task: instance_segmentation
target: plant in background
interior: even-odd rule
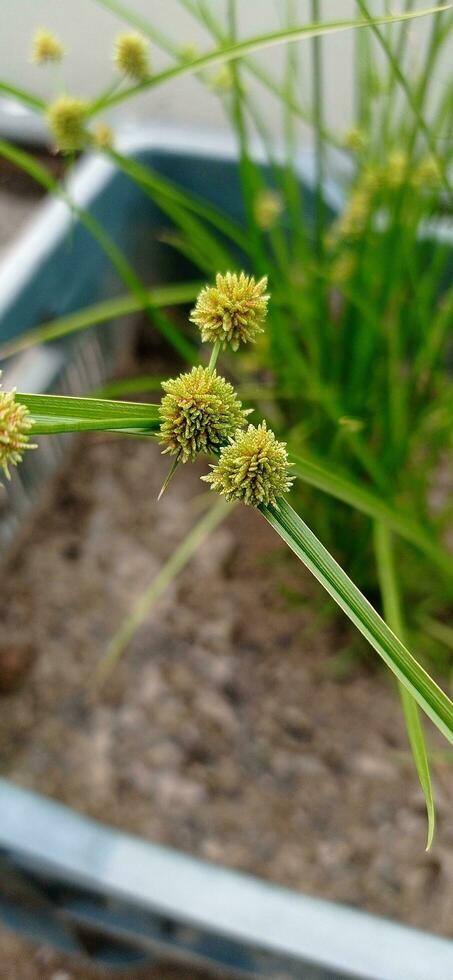
[[[101,428],[159,436],[177,465],[205,451],[217,457],[205,480],[225,498],[254,505],[316,577],[398,677],[409,736],[429,814],[429,841],[434,831],[434,810],[426,749],[417,704],[452,742],[453,705],[424,669],[424,663],[448,670],[451,657],[445,630],[453,595],[453,560],[444,539],[453,517],[451,503],[433,509],[430,495],[440,469],[450,465],[453,424],[453,383],[447,365],[453,313],[453,288],[449,280],[450,243],[442,233],[444,215],[452,214],[451,141],[448,137],[453,98],[451,87],[432,83],[453,32],[453,4],[417,10],[408,2],[404,13],[371,17],[365,0],[357,0],[357,16],[345,21],[322,21],[319,0],[311,0],[312,23],[298,23],[293,0],[282,5],[286,23],[272,33],[239,40],[236,2],[227,0],[225,20],[206,0],[179,0],[212,39],[213,47],[203,54],[193,44],[181,46],[115,0],[96,0],[135,31],[118,37],[114,57],[117,74],[103,94],[87,103],[62,95],[48,108],[31,94],[3,85],[4,89],[46,115],[59,148],[68,154],[93,143],[166,214],[173,227],[168,239],[210,283],[201,290],[191,282],[150,292],[92,215],[75,211],[108,254],[131,295],[40,327],[0,351],[5,356],[38,341],[53,340],[125,312],[141,309],[190,368],[165,384],[161,406],[103,400],[21,396],[21,403],[32,412],[34,433]],[[97,116],[137,94],[190,73],[216,93],[236,136],[243,221],[236,221],[209,202],[168,181],[150,167],[113,149],[113,134],[103,124],[91,127]],[[356,116],[346,135],[335,132],[326,123],[322,34],[356,28]],[[163,310],[173,301],[189,303],[199,294],[190,319],[213,349],[208,367],[198,366],[198,347]],[[67,190],[24,152],[2,141],[0,152],[69,202]],[[314,183],[308,189],[296,161],[300,121],[314,127]],[[226,511],[217,506],[214,517],[199,524],[168,564],[175,571]],[[411,22],[430,13],[426,42],[416,67],[409,58]],[[255,92],[257,85],[281,107],[282,151]],[[288,43],[283,76],[275,75],[254,56],[272,45]],[[310,43],[311,85],[301,83],[297,40]],[[162,72],[150,74],[147,45],[150,41],[170,58]],[[262,421],[247,427],[247,405],[251,390]],[[296,514],[302,506],[328,550]],[[238,391],[215,370],[220,356]],[[333,177],[340,192],[334,208],[327,189]],[[254,344],[235,360],[230,353],[251,340]],[[266,163],[256,162],[253,148],[258,139]],[[126,629],[115,649],[118,654],[131,632]],[[284,499],[291,488],[295,511]],[[267,281],[274,297],[268,311]],[[409,654],[408,645],[418,650],[418,661]],[[220,71],[223,84],[211,84]]]

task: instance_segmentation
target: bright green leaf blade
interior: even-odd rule
[[[288,503],[282,499],[279,503],[279,509],[262,506],[261,512],[275,530],[317,579],[363,635],[451,744],[453,744],[453,703],[400,641],[326,549]]]
[[[374,539],[379,581],[383,603],[385,618],[400,640],[405,642],[405,629],[398,587],[391,530],[382,522],[376,522]],[[422,790],[424,794],[428,819],[427,850],[432,846],[435,829],[435,811],[428,756],[422,724],[418,707],[414,699],[400,682],[399,688],[409,741]]]
[[[223,46],[194,59],[188,63],[181,64],[151,76],[147,79],[125,90],[117,92],[109,98],[100,100],[91,107],[90,113],[94,114],[102,109],[118,104],[138,92],[160,85],[177,77],[197,72],[208,67],[214,67],[276,46],[340,32],[369,27],[371,23],[366,19],[331,20],[320,24],[306,24],[299,27],[264,34]],[[389,24],[428,16],[443,10],[451,9],[452,4],[442,4],[419,11],[382,16],[373,18],[373,24]]]
[[[158,405],[117,401],[106,399],[84,398],[54,395],[23,394],[19,393],[16,400],[25,405],[29,410],[33,420],[33,435],[78,431],[129,430],[148,432],[157,432],[160,426]]]
[[[118,297],[95,304],[36,327],[22,334],[0,347],[0,359],[5,359],[36,344],[57,340],[83,330],[141,310],[144,306],[144,302],[132,294]],[[198,282],[188,282],[164,287],[157,287],[147,291],[147,298],[155,308],[184,304],[195,299],[203,284]]]
[[[42,111],[45,109],[45,102],[33,94],[23,89],[5,82],[1,80],[0,85],[0,93],[11,97],[32,109]]]
[[[372,518],[385,521],[387,525],[401,537],[421,550],[445,574],[453,579],[453,557],[440,547],[426,529],[359,483],[334,472],[319,460],[307,455],[303,457],[290,452],[290,457],[296,476],[305,482],[340,500]]]

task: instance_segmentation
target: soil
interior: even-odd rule
[[[2,572],[0,613],[3,626],[0,652],[7,681],[0,714],[0,767],[2,775],[119,828],[311,894],[355,905],[445,935],[453,935],[451,908],[453,889],[453,817],[450,803],[453,786],[451,760],[440,742],[434,769],[438,822],[436,844],[426,855],[424,804],[410,759],[397,695],[389,676],[360,657],[341,681],[332,669],[339,646],[345,642],[335,621],[320,613],[321,590],[293,557],[287,554],[258,512],[237,508],[200,548],[190,565],[155,604],[105,686],[96,685],[95,674],[108,642],[135,600],[196,519],[207,497],[198,479],[205,466],[180,469],[159,505],[155,499],[169,464],[156,445],[104,434],[84,436],[74,442],[69,461]],[[6,977],[60,980],[62,970],[75,980],[82,974],[51,952],[36,950],[14,966],[23,942],[2,933],[2,968]],[[193,971],[172,971],[167,976],[196,978]],[[167,977],[163,966],[158,974],[137,972],[137,977]]]

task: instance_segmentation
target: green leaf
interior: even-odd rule
[[[382,520],[401,537],[418,548],[445,574],[453,579],[453,557],[440,547],[425,528],[371,491],[347,477],[334,472],[319,460],[311,456],[300,456],[290,452],[290,459],[293,464],[296,476],[306,483],[317,488],[374,519]]]
[[[145,302],[136,296],[127,294],[101,302],[40,325],[22,334],[0,347],[0,359],[5,359],[36,344],[54,341],[86,329],[141,310]],[[155,308],[184,304],[195,299],[203,284],[198,282],[189,282],[151,289],[147,291],[147,298]]]
[[[28,408],[32,417],[34,435],[77,431],[128,430],[145,433],[157,433],[160,426],[158,406],[153,404],[125,402],[106,399],[85,398],[66,396],[29,394],[17,393],[17,400]]]
[[[382,522],[375,522],[375,550],[380,586],[383,602],[385,618],[401,641],[405,641],[405,630],[396,573],[392,536],[387,526]],[[399,688],[409,741],[420,782],[425,799],[428,820],[427,851],[431,847],[435,830],[435,811],[428,756],[423,729],[417,703],[400,682]]]
[[[0,84],[0,93],[9,96],[26,105],[30,108],[35,110],[44,111],[46,105],[44,101],[33,94],[23,89],[1,81]]]
[[[449,742],[453,745],[453,703],[396,636],[340,566],[289,504],[283,498],[279,503],[279,509],[270,506],[261,508],[262,514],[296,555],[312,573],[368,641]]]
[[[114,93],[110,98],[100,100],[91,107],[90,114],[94,114],[102,109],[118,104],[138,92],[160,85],[177,77],[195,73],[207,67],[218,66],[233,60],[276,46],[316,37],[370,26],[369,19],[348,19],[342,20],[327,21],[321,24],[307,24],[294,28],[263,34],[241,41],[225,45],[195,59],[188,63],[181,64],[151,76],[147,79],[125,90]],[[373,19],[372,24],[389,24],[431,15],[444,10],[451,9],[452,4],[442,4],[419,11],[381,16]]]

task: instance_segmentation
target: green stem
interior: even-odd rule
[[[385,618],[393,631],[403,643],[406,643],[405,628],[398,586],[392,535],[385,523],[375,522],[375,550]],[[400,682],[399,688],[409,741],[418,775],[425,799],[428,819],[427,850],[431,847],[435,829],[435,811],[428,757],[422,724],[417,704],[412,696]]]
[[[214,371],[221,348],[221,341],[217,341],[214,346],[212,350],[208,367],[208,371],[211,373]]]

